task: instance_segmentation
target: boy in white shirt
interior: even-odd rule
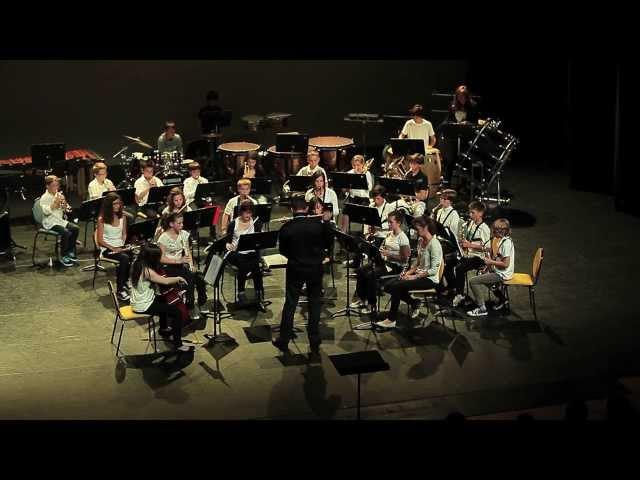
[[[297,172],[296,176],[311,176],[318,171],[322,172],[325,178],[325,184],[329,185],[328,184],[328,180],[326,172],[323,167],[319,166],[320,158],[319,152],[314,149],[309,149],[307,156],[308,165],[304,166]]]
[[[92,169],[95,178],[89,183],[88,188],[89,200],[93,200],[102,197],[105,191],[115,191],[116,189],[112,181],[107,178],[107,167],[105,163],[101,162],[97,162]]]
[[[189,176],[184,182],[184,188],[183,190],[187,205],[192,209],[197,208],[195,193],[198,185],[209,183],[206,178],[201,176],[201,167],[198,162],[194,162],[189,165],[190,178]]]
[[[237,212],[241,203],[246,200],[250,200],[254,205],[258,203],[256,200],[249,196],[251,189],[251,180],[244,178],[237,181],[237,190],[238,194],[230,199],[227,203],[225,207],[221,222],[221,234],[225,236],[230,220],[235,219],[234,211]]]
[[[143,166],[143,171],[141,176],[134,182],[135,192],[135,199],[139,207],[142,207],[146,205],[148,201],[149,191],[152,187],[163,186],[163,182],[154,175],[154,162],[148,161]],[[147,216],[156,216],[155,212],[151,209],[147,209]]]
[[[423,107],[417,103],[408,112],[414,117],[406,122],[403,128],[399,138],[420,139],[424,140],[425,153],[428,147],[433,147],[436,143],[436,139],[435,132],[431,123],[423,118]]]
[[[55,231],[61,234],[61,263],[66,267],[72,266],[75,263],[79,263],[76,253],[76,242],[79,232],[79,227],[73,223],[69,222],[65,219],[65,211],[68,205],[64,196],[59,190],[60,183],[58,178],[54,175],[50,175],[45,178],[46,191],[39,200],[43,215],[42,223],[42,227],[46,229]]]

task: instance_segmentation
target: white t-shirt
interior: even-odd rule
[[[422,123],[416,123],[414,119],[409,119],[405,124],[402,130],[402,135],[406,135],[408,139],[422,139],[425,144],[425,152],[429,145],[429,141],[430,137],[435,136],[435,133],[432,124],[428,121],[423,119]]]
[[[235,207],[240,205],[241,201],[240,200],[240,195],[237,195],[229,200],[226,205],[223,213],[227,215],[231,218],[235,218],[234,215],[234,211]],[[258,202],[250,196],[246,199],[251,201],[255,206]]]
[[[361,189],[353,189],[349,192],[347,192],[349,196],[354,197],[369,198],[369,193],[373,187],[373,177],[371,172],[367,171],[365,175],[367,183],[367,190]],[[356,173],[354,169],[350,169],[347,173],[354,174]]]
[[[329,184],[328,183],[328,178],[326,172],[323,167],[319,166],[320,165],[316,166],[316,168],[312,170],[309,165],[306,165],[299,170],[296,175],[299,176],[311,176],[317,172],[320,171],[322,172],[325,178],[325,185]]]
[[[463,227],[462,236],[461,240],[466,240],[477,245],[485,245],[490,239],[491,234],[489,226],[483,222],[477,226],[473,220],[469,220]],[[482,250],[469,249],[467,255],[469,257],[475,256],[484,258],[484,254]],[[480,239],[474,241],[472,239]]]
[[[338,199],[335,191],[330,188],[325,189],[324,199],[322,199],[323,203],[331,203],[333,209],[332,216],[335,221],[339,213],[339,208]],[[311,189],[306,192],[305,197],[305,201],[309,202],[313,198],[315,197],[314,189]]]
[[[46,229],[50,229],[55,226],[59,225],[66,228],[68,222],[64,218],[64,213],[61,207],[53,209],[52,205],[55,199],[55,195],[53,195],[46,190],[45,193],[41,196],[39,201],[43,214],[42,227]]]
[[[465,121],[467,117],[467,112],[463,110],[455,110],[454,115],[456,119],[457,122],[460,123]]]
[[[103,238],[106,243],[114,247],[122,247],[124,244],[123,235],[124,216],[119,219],[118,227],[115,227],[109,223],[104,222]],[[101,248],[102,253],[108,249],[104,247]]]
[[[395,235],[392,231],[389,232],[384,241],[382,246],[391,252],[389,254],[396,256],[400,255],[400,251],[401,247],[410,247],[409,239],[403,231],[400,231],[398,235]],[[388,260],[388,262],[393,264],[402,266],[406,263],[399,260]]]
[[[503,258],[509,257],[509,266],[505,269],[501,269],[495,265],[494,268],[495,272],[504,280],[508,280],[513,277],[515,261],[515,248],[511,237],[505,237],[500,240],[498,252],[500,259],[505,259]]]
[[[448,227],[454,235],[458,238],[459,236],[459,226],[460,218],[458,212],[451,206],[439,209],[436,214],[435,219],[437,222],[441,223],[444,227]]]
[[[234,247],[238,247],[239,240],[241,235],[255,233],[255,224],[252,220],[246,229],[241,230],[238,228],[239,222],[235,220],[234,228],[233,237],[231,242]],[[236,252],[239,254],[246,254],[256,251],[254,250],[244,250]]]
[[[424,272],[430,280],[437,284],[439,283],[439,277],[438,277],[440,266],[443,260],[443,253],[441,244],[436,237],[432,237],[425,249],[421,246],[423,242],[419,241],[417,255],[417,272]]]
[[[138,281],[137,285],[133,284],[133,288],[131,290],[130,304],[134,312],[143,313],[151,306],[155,298],[155,291],[150,281],[144,277],[148,274],[148,270],[145,269],[142,273]]]
[[[89,199],[92,200],[99,198],[101,198],[104,192],[109,191],[115,189],[114,184],[107,177],[101,185],[95,178],[88,184],[88,189]]]
[[[143,190],[147,189],[152,186],[143,175],[136,180],[134,184],[135,190],[135,194],[139,196]],[[149,190],[147,192],[140,202],[138,203],[139,207],[144,205],[148,202]],[[156,186],[164,186],[161,180],[154,176],[156,182]]]
[[[183,257],[183,250],[187,252],[189,244],[189,233],[183,229],[175,240],[169,236],[168,232],[164,232],[158,239],[158,244],[165,247],[165,251],[164,256],[172,260],[181,260]]]
[[[197,187],[197,185],[202,184],[208,183],[207,179],[201,176],[196,179],[192,177],[188,177],[184,182],[184,186],[183,191],[187,204],[192,203],[195,199],[195,194]]]
[[[377,207],[374,201],[371,202],[369,206],[376,208],[380,217],[381,221],[382,228],[377,230],[375,234],[376,237],[385,238],[389,232],[388,219],[388,214],[395,210],[393,204],[390,204],[385,200],[381,206]],[[365,234],[370,231],[370,227],[367,224],[365,227]]]

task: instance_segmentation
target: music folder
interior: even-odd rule
[[[364,206],[348,203],[344,205],[343,212],[344,214],[349,216],[349,221],[355,223],[360,223],[362,224],[380,228],[382,227],[382,220],[379,215],[378,210],[374,207]]]
[[[190,211],[183,214],[183,224],[185,230],[193,230],[201,226],[207,226],[212,224],[213,218],[218,207],[214,206],[215,207],[207,207]]]
[[[194,196],[195,199],[199,199],[217,196],[223,196],[226,192],[226,188],[232,183],[228,180],[224,180],[222,181],[214,181],[206,183],[202,183],[197,185],[196,190]]]
[[[151,187],[148,195],[148,199],[147,203],[153,204],[154,203],[164,203],[169,193],[176,185],[162,185],[164,186]]]
[[[391,138],[390,141],[394,156],[405,156],[417,153],[424,155],[426,154],[425,149],[425,144],[424,140],[420,139],[405,139]]]

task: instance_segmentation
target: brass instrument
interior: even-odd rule
[[[404,179],[407,172],[404,167],[404,163],[405,157],[400,155],[399,157],[391,161],[388,165],[384,166],[384,176],[391,178]]]
[[[363,169],[363,173],[366,173],[369,169],[374,161],[374,158],[370,158],[370,159],[366,161],[364,166]]]
[[[73,209],[71,205],[68,204],[64,195],[62,192],[58,191],[55,196],[59,199],[60,203],[60,207],[63,211],[65,215],[72,213]]]

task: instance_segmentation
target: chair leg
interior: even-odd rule
[[[120,332],[119,339],[117,346],[116,355],[118,358],[120,343],[121,345],[121,340],[123,335],[124,323],[124,321],[122,321],[122,324]]]
[[[92,287],[95,291],[95,283],[97,275],[98,267],[99,263],[97,259],[98,258],[94,258],[94,267],[92,285]]]
[[[114,320],[114,322],[111,339],[111,343],[113,344],[113,341],[117,324],[118,317],[117,313]]]
[[[157,343],[156,330],[155,317],[153,316],[149,319],[151,320],[153,336],[154,349],[154,353],[157,353]]]
[[[535,321],[539,323],[542,330],[543,328],[544,330],[542,323],[538,321],[537,315],[535,299],[535,290],[532,286],[532,288],[530,288],[530,294],[532,302],[532,308],[534,316]]]
[[[35,252],[37,240],[39,233],[36,233],[34,240],[32,254],[32,262],[33,266],[36,266],[35,259]]]

